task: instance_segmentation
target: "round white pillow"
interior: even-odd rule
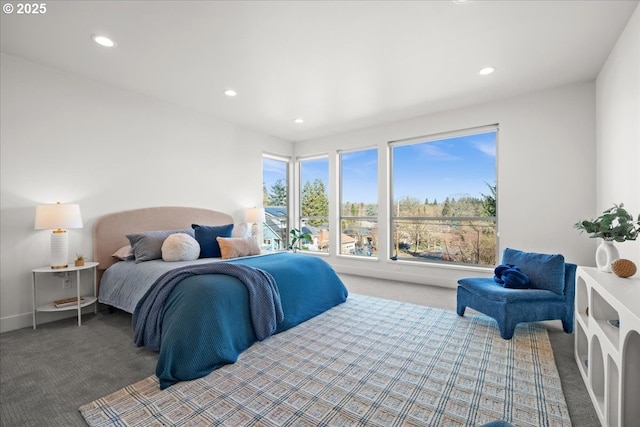
[[[198,259],[200,252],[200,245],[193,237],[185,233],[176,233],[168,236],[164,241],[161,248],[163,260],[168,262],[179,261],[189,261]]]

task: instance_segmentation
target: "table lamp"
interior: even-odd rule
[[[52,229],[51,240],[51,259],[50,264],[52,269],[60,269],[68,267],[68,234],[66,229],[77,228],[83,228],[83,225],[79,205],[75,204],[62,204],[58,202],[57,204],[40,205],[36,206],[35,225],[35,230]]]
[[[257,224],[262,224],[265,220],[265,212],[264,208],[255,207],[249,208],[245,210],[245,219],[247,223],[251,224],[251,234],[255,239],[257,232],[256,234],[257,228]]]

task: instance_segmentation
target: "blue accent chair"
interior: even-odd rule
[[[520,289],[504,287],[499,284],[492,278],[465,278],[458,280],[457,297],[457,315],[464,316],[466,306],[493,318],[497,321],[501,337],[505,339],[511,339],[517,324],[523,322],[532,322],[558,319],[562,321],[563,328],[566,333],[572,333],[574,325],[575,276],[577,265],[569,263],[564,263],[564,258],[560,255],[554,255],[560,258],[560,264],[554,261],[555,267],[554,277],[550,277],[544,272],[545,263],[540,264],[540,268],[536,268],[535,263],[526,263],[532,260],[531,255],[538,257],[551,257],[546,255],[525,253],[506,248],[503,262],[513,264],[520,261],[532,277],[533,287],[528,289]],[[564,284],[563,289],[547,284],[559,279],[560,285]],[[521,254],[530,258],[520,258]],[[508,255],[510,259],[505,262]],[[559,270],[564,276],[558,274]]]

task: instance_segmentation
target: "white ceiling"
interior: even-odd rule
[[[205,113],[294,142],[570,83],[594,79],[639,2],[633,1],[469,1],[464,4],[440,1],[48,1],[43,16],[1,13],[1,52],[73,73]],[[104,34],[116,40],[117,48],[108,49],[92,43],[91,34]],[[476,74],[485,65],[493,65],[498,71],[486,77]],[[236,89],[239,96],[230,99],[222,94],[226,88]],[[306,119],[302,125],[292,122],[297,116]]]

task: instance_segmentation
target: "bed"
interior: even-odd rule
[[[99,219],[94,226],[94,255],[99,264],[99,302],[132,313],[135,343],[159,352],[156,374],[162,389],[181,381],[199,378],[224,365],[235,362],[240,354],[254,343],[289,329],[345,301],[349,293],[335,272],[323,259],[314,256],[284,252],[268,254],[246,253],[252,255],[223,259],[212,255],[211,248],[211,231],[228,233],[216,241],[244,243],[242,227],[233,224],[233,217],[224,213],[205,209],[182,207],[153,207],[109,214]],[[193,258],[192,254],[186,259],[169,262],[157,258],[157,247],[149,248],[158,242],[177,235],[184,238],[184,242],[198,241],[200,256],[206,251],[207,258]],[[195,229],[195,237],[188,237],[191,229]],[[241,250],[232,255],[245,255]],[[116,253],[120,254],[120,260],[113,258]],[[233,229],[241,230],[234,235]]]

